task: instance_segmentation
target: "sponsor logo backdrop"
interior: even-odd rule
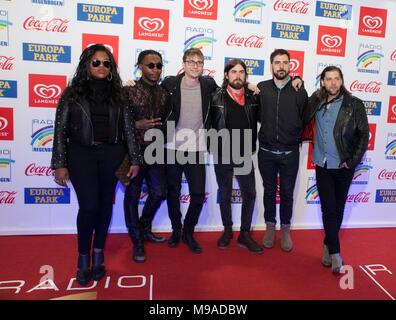
[[[347,200],[344,227],[359,227],[396,226],[395,186],[396,176],[396,1],[354,0],[325,1],[305,0],[139,0],[124,1],[118,0],[102,1],[92,0],[70,1],[11,0],[0,2],[0,234],[76,233],[75,223],[78,207],[74,187],[62,188],[53,182],[53,171],[49,168],[52,146],[55,109],[61,94],[74,72],[82,49],[94,43],[102,42],[113,52],[118,62],[123,80],[141,76],[135,65],[139,51],[151,48],[163,53],[165,67],[163,76],[181,73],[182,51],[192,47],[201,48],[205,56],[205,74],[213,77],[221,84],[224,65],[230,58],[239,57],[248,64],[249,82],[256,83],[271,77],[269,55],[276,48],[287,48],[291,54],[291,74],[303,76],[309,95],[319,86],[319,73],[328,65],[337,65],[344,71],[346,88],[364,101],[370,124],[370,136],[369,149],[361,164],[357,167]],[[320,199],[317,191],[314,168],[311,159],[312,147],[308,144],[302,144],[300,166],[294,196],[295,201],[293,222],[294,228],[322,228]],[[197,230],[217,230],[222,228],[218,202],[218,190],[210,157],[208,156],[206,198]],[[115,193],[111,232],[125,232],[122,204],[124,191],[119,183]],[[261,177],[256,169],[257,200],[253,223],[254,229],[264,228],[262,196],[263,192]],[[235,227],[240,226],[241,195],[235,180],[231,197]],[[171,230],[165,201],[154,221],[154,230]],[[184,215],[190,200],[187,184],[183,180],[180,204]],[[147,188],[144,187],[139,204],[142,208],[147,198]]]

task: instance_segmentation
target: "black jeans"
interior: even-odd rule
[[[258,158],[259,170],[263,181],[264,191],[263,202],[264,200],[264,214],[265,222],[276,223],[276,205],[277,177],[279,172],[280,184],[280,215],[281,225],[290,225],[292,216],[293,206],[293,194],[299,166],[299,151],[297,147],[290,154],[274,154],[268,151],[260,150],[258,154]]]
[[[343,219],[345,205],[347,198],[349,189],[354,173],[354,169],[326,169],[319,166],[315,166],[316,178],[316,183],[320,199],[322,212],[322,216],[325,233],[324,243],[328,246],[330,254],[340,253],[339,231],[341,227]]]
[[[138,175],[131,180],[125,191],[124,204],[124,210],[125,222],[128,229],[139,227],[139,217],[138,206],[140,198],[143,181],[145,179],[148,191],[148,196],[144,206],[140,220],[140,224],[146,232],[151,230],[152,222],[156,213],[162,202],[166,197],[166,184],[165,165],[161,164],[153,164],[151,165],[144,163],[140,168]]]
[[[232,184],[234,173],[234,168],[232,165],[218,164],[214,165],[217,183],[219,187],[219,201],[222,220],[224,226],[228,227],[233,225],[231,207]],[[242,199],[241,220],[241,231],[250,231],[256,196],[255,179],[253,164],[250,173],[246,175],[235,175],[240,187]]]
[[[184,232],[188,234],[192,234],[196,225],[198,222],[205,198],[206,168],[203,162],[180,164],[176,158],[176,163],[170,165],[167,158],[166,170],[168,191],[167,196],[168,211],[173,230],[181,230],[182,226],[181,220],[182,216],[180,209],[180,197],[182,178],[182,173],[184,172],[188,185],[190,197],[190,202],[184,221]],[[203,153],[197,152],[190,152],[189,154],[196,159],[202,158]]]
[[[126,151],[124,144],[103,144],[96,146],[91,146],[87,147],[72,143],[68,144],[68,168],[71,181],[76,192],[79,208],[77,219],[78,243],[78,250],[80,254],[89,254],[91,249],[93,233],[95,233],[94,240],[94,248],[103,249],[112,215],[114,192],[118,180],[114,173],[121,163],[125,155]]]

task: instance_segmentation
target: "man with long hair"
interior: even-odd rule
[[[253,253],[260,253],[264,251],[257,242],[251,238],[250,231],[256,196],[254,168],[252,162],[252,156],[256,149],[257,129],[257,114],[258,104],[257,99],[247,87],[247,69],[245,63],[239,59],[231,59],[224,68],[224,78],[222,87],[217,89],[212,98],[211,108],[212,124],[213,128],[219,132],[224,131],[228,133],[222,141],[222,146],[212,152],[217,153],[217,163],[215,160],[215,168],[216,178],[219,188],[220,210],[224,228],[224,232],[217,242],[219,248],[224,249],[228,247],[233,237],[231,203],[231,198],[233,178],[235,176],[239,184],[242,198],[241,221],[240,233],[237,240],[238,245],[247,249]],[[238,174],[234,169],[241,167],[242,163],[237,164],[236,157],[241,157],[250,162],[246,173]],[[247,162],[242,164],[247,167]]]
[[[311,136],[314,144],[312,159],[315,165],[316,182],[321,204],[323,222],[325,234],[322,257],[322,264],[327,267],[331,266],[334,273],[341,273],[343,262],[340,253],[339,231],[343,220],[344,210],[349,188],[354,174],[354,169],[360,162],[367,149],[369,136],[368,120],[363,102],[350,94],[344,85],[344,79],[341,69],[335,66],[328,66],[322,72],[320,78],[320,89],[309,98],[309,107],[306,114],[306,122],[311,121],[308,127],[313,128]]]

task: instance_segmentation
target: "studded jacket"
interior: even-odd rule
[[[68,142],[74,142],[84,146],[90,146],[94,145],[93,128],[90,113],[89,102],[83,99],[77,100],[70,98],[66,99],[67,93],[66,89],[62,95],[57,107],[55,119],[55,127],[51,165],[51,169],[68,168],[67,158],[68,146]],[[132,124],[132,112],[129,108],[122,106],[109,108],[109,122],[110,128],[109,139],[109,143],[117,143],[121,141],[125,141],[127,146],[130,163],[137,165],[142,163],[139,146],[135,139],[135,131]]]

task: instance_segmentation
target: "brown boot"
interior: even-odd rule
[[[281,249],[284,251],[289,252],[291,251],[293,247],[293,243],[290,234],[290,225],[281,225]]]
[[[275,224],[273,223],[266,223],[266,230],[265,235],[263,239],[263,243],[264,247],[269,249],[273,247],[275,242]]]

